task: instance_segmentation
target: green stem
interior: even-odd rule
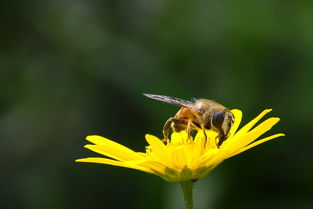
[[[180,182],[183,192],[184,196],[185,203],[186,209],[193,209],[193,197],[192,195],[193,183],[190,179],[189,181]]]

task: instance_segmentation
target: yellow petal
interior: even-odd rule
[[[180,132],[173,132],[171,135],[171,144],[179,144],[186,143],[188,139],[188,135],[187,131],[182,131]]]
[[[155,136],[148,134],[145,135],[146,140],[150,146],[150,148],[154,151],[161,151],[166,152],[166,147],[162,141],[158,138]]]
[[[272,111],[272,109],[267,109],[263,111],[262,110],[262,114],[261,112],[257,117],[252,120],[237,132],[236,135],[240,135],[245,133],[249,131],[258,121],[268,113]]]
[[[207,166],[216,164],[220,163],[223,159],[223,155],[222,155],[218,152],[221,152],[216,150],[209,153],[209,151],[206,155],[205,154],[201,160],[201,165],[203,166]]]
[[[264,138],[259,140],[243,148],[237,152],[233,154],[228,157],[229,158],[235,155],[240,154],[240,153],[245,151],[258,145],[273,139],[283,136],[285,136],[285,134],[279,133],[281,134],[277,134]]]
[[[159,174],[164,172],[164,170],[167,166],[155,161],[151,160],[146,160],[144,161],[138,162],[138,166],[147,168],[151,169],[152,172],[156,174]]]
[[[85,145],[85,148],[111,158],[121,161],[138,160],[143,158],[142,155],[139,154],[135,152],[131,153],[127,152],[126,153],[124,149],[120,149],[120,147],[111,146],[113,147],[98,145],[92,145],[88,144],[90,145]]]
[[[88,158],[84,158],[75,160],[75,162],[80,162],[97,163],[111,165],[116,166],[129,168],[143,171],[148,173],[152,173],[152,172],[149,168],[138,166],[131,164],[130,164],[123,162],[113,160],[105,158],[89,157]]]
[[[148,134],[145,135],[146,139],[146,140],[150,146],[148,147],[153,151],[150,153],[154,154],[149,157],[154,157],[163,163],[168,165],[171,166],[173,165],[171,159],[170,153],[169,153],[167,148],[163,142],[158,138],[152,135]]]
[[[181,144],[180,149],[176,149],[171,153],[172,155],[172,159],[174,167],[175,168],[177,168],[179,170],[185,167],[185,166],[189,167],[192,160],[191,152],[189,148],[190,148],[189,145],[182,145]]]
[[[231,150],[229,153],[229,155],[233,156],[234,154],[232,153],[236,153],[244,147],[248,145],[254,141],[263,134],[269,130],[280,120],[279,118],[275,118],[273,117],[274,118],[270,118],[264,121],[252,130],[244,134],[239,135],[235,134],[228,142],[224,147],[223,145],[223,149],[227,150]]]
[[[243,141],[245,145],[249,144],[266,132],[270,130],[275,124],[279,122],[280,119],[276,117],[273,117],[266,120],[250,131],[248,133],[250,137],[244,137]]]
[[[118,143],[101,136],[95,135],[91,135],[86,137],[86,140],[97,145],[100,145],[112,148],[121,152],[123,152],[131,158],[133,156],[135,158],[137,157],[137,153],[130,149]]]
[[[229,136],[228,136],[229,138],[233,136],[237,130],[241,122],[242,116],[242,112],[240,110],[236,109],[232,109],[231,111],[234,115],[235,119],[234,118],[234,123],[229,132]]]

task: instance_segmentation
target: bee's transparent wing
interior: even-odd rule
[[[182,106],[187,107],[192,109],[196,109],[192,107],[192,105],[194,102],[186,100],[180,99],[181,98],[176,98],[168,96],[159,95],[151,94],[146,94],[144,93],[143,95],[153,99],[156,100],[170,104],[176,105],[182,107]]]

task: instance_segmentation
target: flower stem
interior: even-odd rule
[[[186,209],[193,209],[193,198],[192,194],[193,184],[192,180],[188,180],[190,181],[186,181],[180,182],[182,190],[183,190],[184,197]]]

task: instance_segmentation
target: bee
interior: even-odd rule
[[[228,109],[222,105],[214,101],[206,99],[196,99],[193,101],[184,100],[179,98],[175,98],[168,96],[149,94],[143,94],[152,99],[171,104],[181,107],[174,117],[170,117],[165,123],[163,129],[164,140],[168,139],[171,129],[176,132],[186,130],[189,136],[193,130],[203,130],[205,135],[205,130],[212,130],[218,133],[217,147],[220,147],[227,137],[231,128],[234,123],[234,116],[232,112]]]

